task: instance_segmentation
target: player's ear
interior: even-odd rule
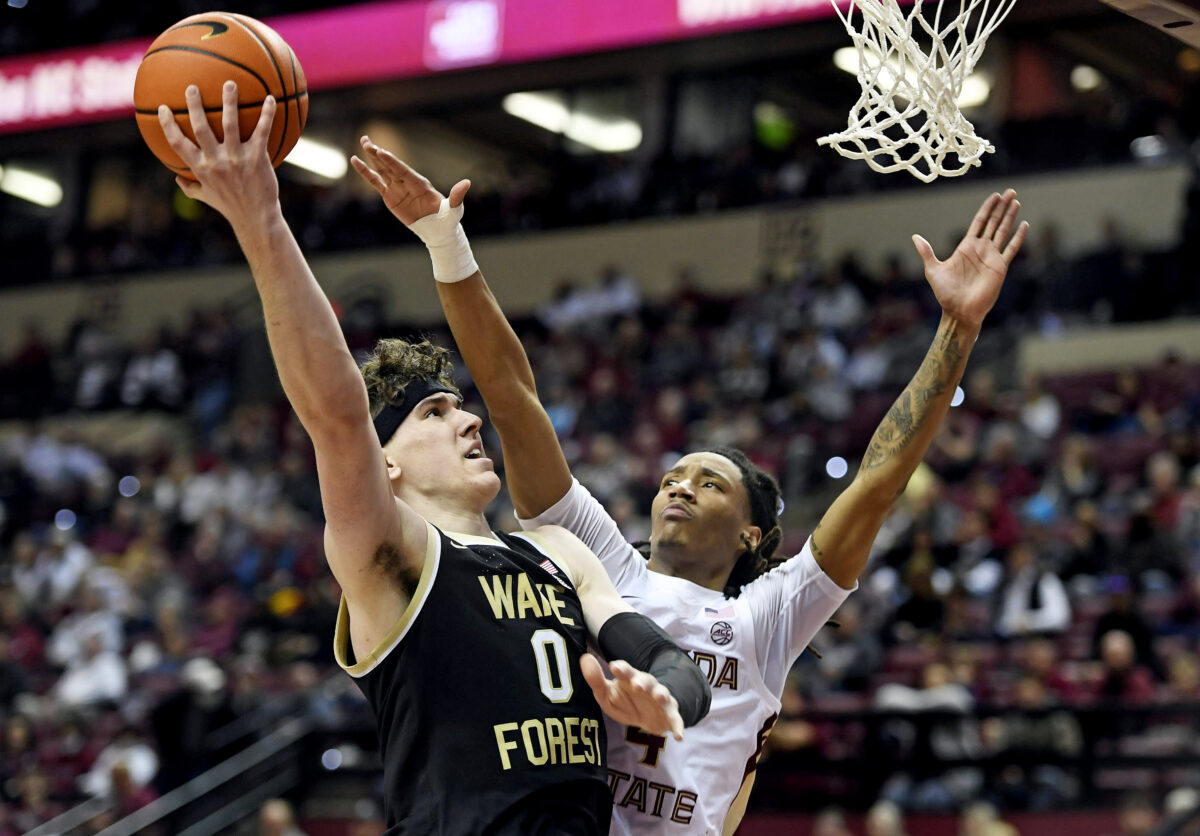
[[[401,467],[386,451],[384,456],[388,474],[389,481],[395,482],[400,478],[402,471]]]
[[[756,550],[762,538],[761,528],[757,526],[748,526],[739,533],[739,540],[747,550],[752,552]]]

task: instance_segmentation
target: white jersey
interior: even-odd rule
[[[534,520],[521,520],[524,528],[553,524],[568,528],[596,553],[623,599],[656,623],[691,656],[707,676],[713,692],[708,716],[686,732],[682,743],[608,720],[608,763],[613,802],[612,835],[665,834],[720,836],[734,833],[742,818],[763,744],[777,718],[787,673],[799,654],[852,591],[841,588],[818,566],[807,544],[797,556],[747,585],[736,599],[682,579],[650,571],[644,558],[623,538],[618,527],[597,500],[576,480],[567,495]]]

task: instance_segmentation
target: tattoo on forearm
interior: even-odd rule
[[[823,556],[823,550],[817,545],[816,536],[821,527],[821,523],[818,522],[811,535],[809,540],[812,553],[815,559],[820,560]]]
[[[893,456],[906,448],[927,422],[931,403],[957,384],[963,352],[959,344],[959,335],[954,327],[946,327],[936,337],[916,375],[890,409],[873,436],[862,462],[862,471],[871,470],[884,464]]]

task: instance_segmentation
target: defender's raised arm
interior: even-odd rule
[[[872,543],[893,503],[924,456],[948,410],[983,321],[997,299],[1009,267],[1026,237],[1028,225],[1025,221],[1013,231],[1020,205],[1012,189],[1002,194],[992,194],[979,209],[967,233],[948,260],[939,262],[927,240],[914,234],[913,242],[924,263],[925,274],[944,312],[938,330],[920,368],[875,431],[854,481],[834,502],[812,534],[811,549],[822,569],[843,588],[852,588],[865,565]]]
[[[525,513],[529,494],[549,507],[571,488],[571,477],[553,429],[538,400],[529,363],[518,340],[484,282],[458,223],[469,181],[459,181],[445,200],[422,175],[364,137],[362,145],[371,167],[356,157],[351,160],[359,174],[376,188],[393,214],[421,237],[430,249],[439,289],[456,341],[501,433],[509,486],[519,513]],[[621,723],[682,739],[684,726],[698,723],[707,713],[711,699],[710,685],[690,659],[661,629],[622,600],[593,552],[571,532],[557,526],[544,526],[528,533],[564,561],[576,587],[592,639],[611,661],[612,679],[606,679],[596,659],[581,658],[582,671],[604,713]],[[546,497],[537,499],[539,487]]]
[[[533,373],[523,348],[474,261],[458,223],[470,181],[456,183],[447,200],[423,177],[394,155],[363,137],[362,146],[370,166],[357,158],[351,159],[357,172],[379,191],[390,211],[425,241],[433,257],[435,277],[445,316],[463,358],[486,403],[490,417],[501,437],[506,479],[514,506],[520,518],[533,518],[565,496],[573,481],[551,421],[539,401]]]

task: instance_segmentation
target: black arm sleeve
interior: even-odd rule
[[[624,660],[635,668],[650,673],[671,692],[678,704],[680,714],[686,726],[693,726],[707,715],[711,701],[711,692],[709,684],[697,665],[656,624],[638,613],[627,612],[614,615],[602,625],[597,637],[600,649],[608,660]]]

